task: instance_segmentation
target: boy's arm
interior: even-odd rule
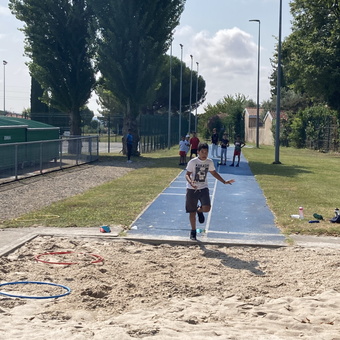
[[[195,181],[192,180],[191,177],[192,172],[188,171],[187,170],[186,175],[185,177],[187,181],[195,190],[197,188],[197,184],[196,186]]]
[[[222,178],[219,173],[215,170],[209,172],[218,180],[224,184],[230,184],[230,185],[236,181],[234,179],[228,180],[227,181]]]

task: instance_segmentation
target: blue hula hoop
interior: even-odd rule
[[[3,292],[0,291],[0,294],[6,296],[18,298],[40,299],[57,298],[65,296],[71,293],[71,289],[69,287],[59,284],[52,283],[48,282],[30,281],[19,281],[17,282],[11,282],[0,284],[0,288],[2,286],[10,285],[23,284],[43,284],[53,286],[57,286],[62,288],[66,290],[67,291],[63,294],[51,296],[34,296],[16,295]]]

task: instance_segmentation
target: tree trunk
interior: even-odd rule
[[[81,137],[81,119],[79,110],[73,110],[70,114],[70,133],[71,137],[77,137],[77,138]],[[70,154],[80,154],[81,152],[82,147],[81,142],[78,138],[74,140],[70,140],[68,150]]]

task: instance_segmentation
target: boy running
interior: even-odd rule
[[[190,240],[196,240],[196,213],[200,223],[204,223],[205,219],[203,212],[209,212],[211,208],[210,196],[207,179],[208,171],[218,180],[224,184],[231,184],[235,182],[233,179],[227,181],[222,178],[218,172],[216,172],[213,161],[208,156],[209,147],[207,143],[200,143],[198,146],[198,156],[190,160],[187,165],[186,179],[187,183],[186,186],[187,190],[186,197],[186,212],[189,213],[189,219],[191,227]],[[200,201],[200,206],[198,206],[198,201]]]

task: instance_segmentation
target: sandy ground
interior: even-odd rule
[[[340,339],[340,269],[339,249],[290,247],[274,249],[257,247],[234,247],[198,244],[178,245],[163,244],[158,245],[122,240],[114,240],[50,237],[38,237],[6,257],[0,257],[0,283],[27,281],[60,284],[71,289],[71,294],[55,299],[27,299],[22,296],[46,297],[65,294],[67,290],[62,287],[34,283],[0,286],[1,292],[20,296],[16,298],[0,295],[0,339],[100,339],[298,339]],[[72,252],[68,254],[41,255],[38,262],[34,257],[47,252]],[[52,264],[46,262],[71,263],[77,264]]]

